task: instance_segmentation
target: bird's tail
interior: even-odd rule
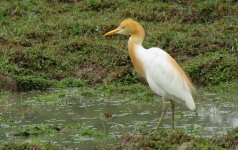
[[[195,110],[196,108],[192,95],[189,93],[186,95],[185,101],[187,102],[185,102],[187,107],[191,110]]]

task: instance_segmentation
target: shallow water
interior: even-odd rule
[[[33,143],[35,142],[46,143],[50,142],[65,148],[86,149],[90,149],[99,145],[103,145],[106,143],[111,143],[113,138],[128,133],[147,133],[155,130],[161,110],[161,100],[155,100],[147,102],[140,102],[133,100],[117,99],[116,97],[110,98],[101,98],[81,96],[79,91],[69,90],[53,90],[45,92],[39,92],[17,93],[11,95],[0,99],[0,118],[13,120],[11,126],[9,123],[1,122],[0,135],[0,143],[6,143],[10,141],[27,141]],[[222,98],[217,95],[212,94],[208,94],[198,98],[200,99],[197,105],[198,117],[195,112],[190,111],[185,107],[180,105],[176,106],[176,111],[175,126],[178,128],[183,128],[187,133],[202,136],[207,136],[222,135],[228,130],[233,127],[238,126],[238,122],[237,95]],[[105,132],[108,136],[104,138],[98,138],[90,136],[83,136],[78,133],[71,130],[63,130],[55,134],[25,137],[23,136],[14,136],[14,133],[17,127],[23,127],[30,124],[52,124],[61,127],[70,124],[81,124],[99,131]],[[162,123],[162,128],[171,128],[171,113],[169,108]],[[54,93],[62,93],[62,97],[59,97],[60,101],[54,102],[56,97],[52,96],[49,102],[47,95],[54,95]],[[105,114],[109,118],[105,118]],[[167,106],[170,106],[168,102]]]

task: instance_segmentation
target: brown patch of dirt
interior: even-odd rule
[[[195,147],[196,147],[196,143],[193,141],[189,141],[191,142],[186,142],[182,143],[182,144],[179,148],[178,150],[190,150]]]
[[[6,90],[10,91],[8,90],[13,91],[15,92],[18,91],[18,88],[16,80],[7,75],[0,74],[0,87],[5,90]]]
[[[110,82],[115,81],[126,75],[130,70],[130,66],[121,66],[117,68],[114,70],[103,65],[95,63],[96,62],[86,62],[82,64],[81,63],[78,70],[75,74],[75,76],[83,79],[88,80],[88,84],[94,85],[95,84],[105,82]]]
[[[7,40],[1,37],[0,38],[0,45],[9,45],[10,42]]]
[[[75,75],[80,78],[87,79],[85,80],[90,80],[89,82],[90,84],[95,83],[102,83],[104,78],[110,74],[110,72],[107,68],[102,65],[98,64],[94,62],[85,62],[85,63],[80,65],[83,65],[78,70]]]
[[[14,41],[11,41],[6,39],[2,37],[0,37],[0,47],[6,47],[7,46],[14,47],[12,46],[20,48],[29,47],[31,46],[31,43],[28,41],[23,41],[25,40],[21,41],[16,41],[18,42]]]
[[[147,140],[148,142],[148,138],[149,137],[140,135],[136,136],[127,136],[129,135],[121,137],[119,141],[113,146],[113,150],[131,150],[135,149],[142,150],[155,150],[148,145],[142,143],[146,143]],[[137,144],[140,143],[142,144]]]

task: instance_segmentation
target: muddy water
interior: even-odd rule
[[[81,96],[80,93],[74,94],[69,90],[64,91],[54,90],[55,91],[41,92],[17,93],[0,99],[0,118],[8,119],[11,120],[11,124],[4,122],[0,122],[1,126],[0,131],[0,143],[6,143],[10,141],[25,141],[33,143],[46,143],[50,142],[62,147],[80,149],[89,149],[112,142],[112,139],[126,133],[146,133],[154,131],[161,111],[161,100],[154,100],[147,102],[140,102],[133,100],[117,99],[116,97],[110,98],[102,98]],[[176,108],[176,113],[175,126],[178,128],[183,128],[187,133],[202,136],[207,136],[222,135],[229,129],[238,125],[237,95],[222,98],[217,95],[212,94],[208,94],[198,99],[200,99],[197,105],[198,116],[183,106],[179,105]],[[70,124],[83,124],[83,125],[106,133],[105,138],[98,138],[91,136],[82,136],[77,133],[70,130],[62,131],[56,134],[42,135],[35,137],[14,136],[13,134],[18,127],[23,127],[30,124],[53,124],[61,127]],[[171,128],[171,114],[169,109],[162,124],[162,128]],[[48,95],[53,95],[60,92],[63,96],[59,97],[60,101],[54,100],[58,97],[44,98]]]

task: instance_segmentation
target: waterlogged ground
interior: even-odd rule
[[[118,136],[130,133],[135,134],[145,134],[154,131],[161,111],[160,99],[155,96],[151,96],[151,100],[147,101],[133,99],[126,96],[111,96],[109,95],[93,96],[89,94],[82,94],[81,89],[70,89],[64,90],[60,89],[48,90],[50,91],[41,92],[37,91],[21,93],[2,93],[0,99],[0,143],[18,142],[39,143],[50,143],[64,148],[87,149],[91,149],[97,147],[104,147],[106,143],[113,143]],[[180,128],[189,134],[210,137],[224,134],[231,128],[238,126],[238,113],[237,104],[238,94],[226,96],[217,94],[212,94],[206,92],[197,97],[198,117],[195,112],[187,110],[184,106],[178,105],[176,109],[176,127]],[[171,115],[169,109],[163,123],[162,128],[171,128]]]

